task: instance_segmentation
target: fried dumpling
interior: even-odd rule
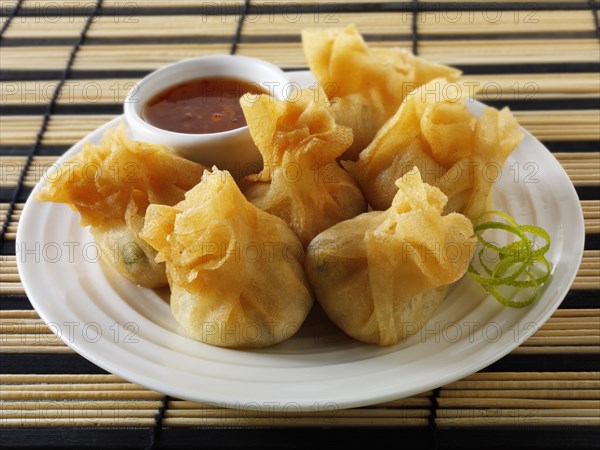
[[[332,112],[337,123],[351,127],[354,133],[354,142],[341,159],[356,160],[360,151],[369,144],[377,132],[396,111],[405,97],[416,88],[433,79],[443,77],[454,80],[461,74],[459,70],[422,59],[403,49],[368,47],[354,25],[350,25],[343,29],[327,29],[303,30],[302,35],[304,53],[310,69],[332,102]]]
[[[191,337],[209,344],[225,347],[262,347],[280,342],[292,336],[304,321],[313,303],[312,293],[303,269],[304,251],[298,238],[283,220],[256,207],[246,200],[229,173],[214,168],[212,173],[206,172],[202,182],[187,193],[184,200],[173,207],[158,205],[149,205],[141,235],[158,252],[157,261],[166,262],[168,279],[171,290],[171,309],[177,321]]]
[[[81,226],[90,226],[90,231],[99,247],[102,259],[131,281],[146,287],[155,287],[166,285],[165,265],[155,263],[156,252],[138,236],[143,226],[145,213],[149,204],[172,205],[184,199],[184,193],[198,183],[205,167],[175,155],[169,148],[160,145],[130,140],[122,124],[118,129],[107,130],[98,146],[88,142],[84,145],[82,151],[68,160],[49,177],[47,183],[37,196],[37,200],[64,203],[80,213]]]
[[[318,89],[297,90],[291,99],[279,101],[267,95],[242,97],[241,103],[253,140],[262,154],[264,166],[260,173],[248,176],[241,181],[240,186],[248,200],[260,208],[283,219],[297,235],[304,246],[319,233],[336,223],[366,211],[367,204],[357,182],[335,161],[352,142],[352,130],[336,124],[330,112],[329,104],[322,90]]]
[[[330,318],[347,334],[363,342],[381,345],[391,345],[408,335],[417,332],[431,316],[444,299],[449,284],[461,278],[466,272],[476,245],[471,222],[465,217],[456,213],[442,216],[447,197],[438,189],[423,182],[416,167],[397,181],[398,190],[390,208],[385,211],[372,211],[335,225],[317,236],[309,245],[305,262],[306,272],[318,301]]]
[[[385,210],[390,206],[397,190],[395,181],[415,166],[419,168],[424,181],[441,189],[448,198],[445,213],[458,212],[474,220],[491,207],[491,189],[499,177],[506,159],[524,137],[516,120],[507,107],[500,111],[487,107],[480,118],[475,117],[469,110],[464,100],[471,88],[461,83],[451,83],[444,79],[436,79],[413,92],[407,97],[398,111],[377,134],[369,146],[361,152],[359,159],[355,162],[342,163],[358,181],[369,203],[374,209]]]

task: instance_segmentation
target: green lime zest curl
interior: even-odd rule
[[[474,228],[474,233],[478,242],[483,247],[478,251],[477,259],[480,267],[479,271],[472,262],[468,269],[469,276],[481,285],[484,290],[492,295],[503,305],[515,308],[520,308],[530,305],[537,299],[542,285],[550,278],[551,268],[545,256],[550,247],[550,237],[547,231],[540,227],[532,225],[519,225],[512,216],[500,211],[493,210],[482,214]],[[497,245],[484,238],[483,234],[488,230],[502,230],[508,232],[518,239],[503,246]],[[530,290],[524,298],[519,299],[509,298],[498,289],[504,286]],[[492,265],[486,262],[485,251],[491,251],[497,254],[497,261]],[[535,241],[529,238],[528,234],[537,236],[545,241],[544,245],[537,247]],[[495,216],[499,217],[505,221],[498,220],[481,222],[482,217]]]

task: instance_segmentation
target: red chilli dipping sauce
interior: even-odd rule
[[[202,134],[223,132],[246,126],[246,122],[239,101],[240,97],[246,93],[259,94],[266,94],[265,90],[258,84],[231,78],[217,77],[210,77],[191,80],[178,84],[163,91],[153,97],[146,103],[142,115],[145,121],[154,126],[169,131],[190,134]]]

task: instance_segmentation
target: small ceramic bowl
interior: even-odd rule
[[[250,83],[257,83],[277,99],[281,100],[285,99],[289,81],[281,69],[263,60],[241,56],[217,55],[184,60],[154,71],[137,83],[127,95],[124,102],[125,119],[133,139],[166,145],[170,147],[183,157],[211,167],[215,165],[230,172],[235,179],[240,179],[247,174],[259,172],[262,168],[262,157],[252,140],[247,126],[222,132],[203,134],[190,134],[168,131],[154,126],[145,121],[142,114],[145,104],[156,95],[175,85],[191,80],[206,77],[220,77],[233,78]]]

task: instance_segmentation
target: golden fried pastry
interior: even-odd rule
[[[292,336],[304,321],[313,303],[312,293],[303,269],[304,250],[298,238],[283,220],[256,207],[246,200],[229,173],[214,168],[213,173],[206,171],[203,181],[187,193],[183,201],[174,206],[152,205],[148,207],[141,237],[158,252],[157,261],[166,263],[171,295],[171,309],[176,319],[189,335],[202,342],[223,347],[262,347],[280,342]]]
[[[418,171],[416,167],[396,182],[398,189],[390,208],[385,211],[372,211],[335,225],[317,236],[309,245],[305,262],[307,274],[318,301],[330,318],[347,334],[363,342],[381,345],[391,345],[408,335],[417,332],[432,315],[444,299],[449,284],[461,278],[467,270],[476,245],[471,222],[465,217],[456,213],[441,215],[447,198],[440,190],[423,182]]]
[[[374,209],[383,210],[390,206],[397,191],[395,181],[414,167],[418,167],[425,182],[441,189],[448,198],[445,212],[458,212],[474,220],[491,207],[491,189],[499,177],[505,160],[516,147],[523,137],[516,120],[507,108],[500,111],[487,107],[479,119],[469,111],[464,100],[471,87],[461,83],[451,83],[444,79],[436,79],[426,84],[409,95],[397,112],[378,133],[356,162],[343,162],[343,164],[358,181],[369,203]]]
[[[129,140],[123,124],[117,129],[108,129],[97,146],[89,142],[85,143],[82,150],[60,166],[37,196],[37,200],[64,203],[80,213],[81,226],[88,226],[101,252],[102,259],[112,266],[128,279],[145,287],[156,287],[167,284],[164,264],[158,264],[154,261],[156,253],[148,244],[138,237],[143,225],[145,212],[149,204],[172,205],[182,200],[185,192],[200,181],[205,167],[177,156],[165,146]]]
[[[352,129],[336,124],[330,112],[329,102],[321,89],[298,90],[288,101],[278,101],[267,95],[242,97],[241,103],[253,139],[262,154],[264,166],[260,173],[247,176],[240,184],[242,191],[251,202],[260,208],[285,220],[305,246],[319,233],[338,222],[348,219],[367,210],[367,204],[357,183],[336,161],[352,141]]]
[[[340,159],[347,160],[356,160],[360,151],[365,148],[388,119],[394,115],[404,98],[416,88],[433,79],[443,76],[454,81],[461,74],[459,70],[422,59],[405,50],[397,48],[380,48],[368,46],[354,25],[350,25],[343,29],[307,30],[302,31],[302,38],[305,57],[312,72],[332,102],[332,113],[337,123],[352,128],[354,135],[353,143]]]

